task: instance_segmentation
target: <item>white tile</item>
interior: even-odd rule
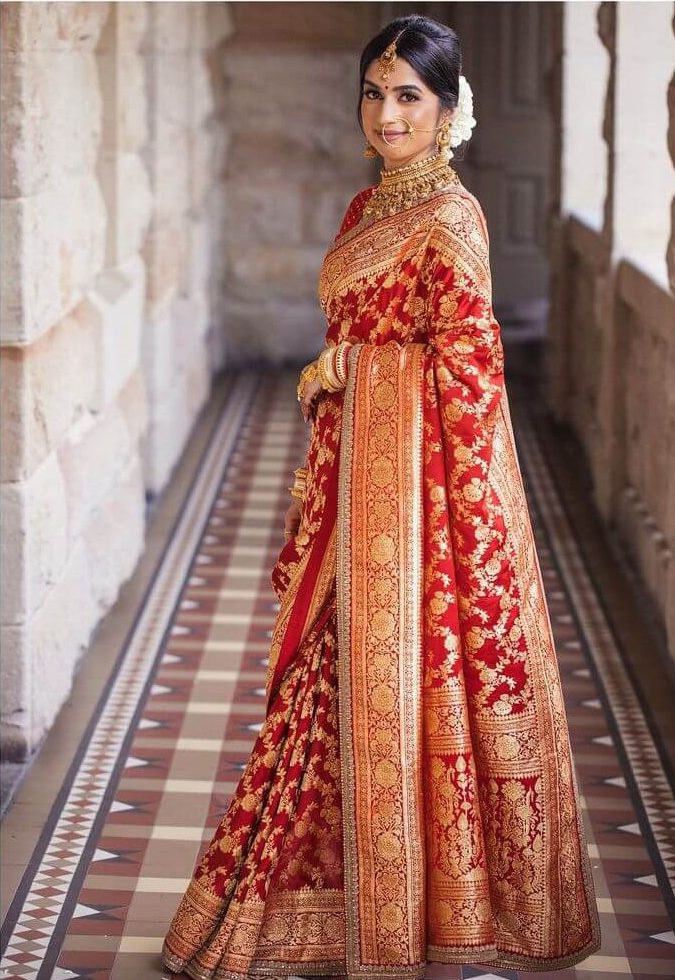
[[[155,937],[128,936],[122,935],[118,952],[125,953],[160,953],[162,948],[163,940],[163,936]]]
[[[158,840],[201,841],[205,830],[201,827],[175,826],[165,825],[153,826],[151,839]]]
[[[223,739],[193,738],[184,737],[186,738],[179,738],[176,743],[176,751],[191,751],[214,752],[221,752],[223,748]]]
[[[159,893],[163,892],[173,894],[180,894],[185,891],[189,883],[189,878],[175,878],[145,877],[138,878],[135,891],[143,893]]]

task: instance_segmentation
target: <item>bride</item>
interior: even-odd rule
[[[454,31],[421,15],[396,18],[368,42],[361,56],[359,116],[369,155],[383,158],[380,181],[354,196],[322,264],[319,293],[327,324],[324,350],[302,373],[297,391],[312,433],[306,463],[296,471],[284,545],[272,574],[280,606],[270,647],[266,719],[233,798],[186,890],[163,943],[165,967],[194,978],[301,975],[422,977],[427,960],[543,971],[568,968],[599,948],[600,934],[555,651],[509,417],[499,327],[492,310],[487,227],[481,208],[449,162],[474,125],[471,90],[461,71],[460,43]]]

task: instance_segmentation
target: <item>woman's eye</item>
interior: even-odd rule
[[[371,96],[376,98],[379,97],[379,93],[378,93],[374,90],[367,90],[363,93],[366,99],[370,99]]]
[[[413,93],[409,92],[405,92],[402,94],[402,98],[404,98],[409,97],[405,100],[413,101],[417,101],[417,96]]]

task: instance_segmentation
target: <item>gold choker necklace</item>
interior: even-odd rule
[[[458,175],[443,156],[438,153],[424,159],[398,168],[380,171],[381,180],[365,206],[361,219],[368,221],[396,213],[413,206],[435,192],[460,182]]]

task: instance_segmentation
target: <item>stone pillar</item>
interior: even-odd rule
[[[2,250],[3,274],[1,362],[4,408],[2,415],[2,586],[1,625],[3,652],[1,733],[6,759],[22,760],[36,747],[70,690],[73,672],[97,621],[115,600],[121,583],[131,574],[143,544],[144,500],[139,443],[145,424],[144,390],[139,370],[139,333],[145,277],[138,253],[147,207],[143,169],[136,152],[143,126],[124,112],[135,103],[119,86],[132,85],[141,4],[35,3],[2,5],[3,95],[6,123],[2,177]]]
[[[148,3],[148,26],[143,47],[145,82],[148,94],[148,139],[144,151],[153,197],[151,221],[143,247],[147,270],[146,308],[143,335],[143,364],[148,394],[150,422],[144,449],[145,481],[150,496],[163,488],[209,393],[212,371],[223,363],[222,324],[213,321],[218,308],[218,264],[225,261],[213,248],[222,232],[218,226],[224,221],[222,183],[217,181],[222,169],[223,139],[222,118],[215,117],[213,53],[231,30],[227,5],[196,3]],[[214,285],[208,282],[213,269]]]
[[[557,416],[572,425],[586,454],[596,504],[631,562],[642,577],[653,600],[653,615],[662,624],[675,657],[675,485],[671,461],[675,452],[675,349],[673,279],[675,234],[671,226],[669,243],[664,242],[662,219],[652,225],[644,217],[672,206],[667,169],[663,164],[663,148],[667,140],[672,160],[675,125],[673,121],[674,81],[667,94],[670,116],[668,125],[658,95],[672,71],[671,47],[661,38],[658,46],[651,44],[655,29],[631,3],[601,3],[596,8],[597,34],[604,50],[596,48],[597,73],[608,67],[601,132],[607,148],[607,170],[600,223],[595,221],[596,194],[571,195],[568,208],[552,220],[550,256],[556,270],[552,309],[553,335],[551,404]],[[650,126],[656,149],[644,158],[644,188],[625,173],[626,146],[634,156],[635,78],[651,67],[649,82],[659,88],[649,107],[659,121]],[[660,274],[649,275],[648,249],[651,241],[658,250],[663,241],[670,291]],[[563,69],[573,73],[567,84],[576,98],[590,97],[588,89],[579,92],[573,63]],[[587,36],[570,39],[572,54],[592,47]],[[585,14],[575,7],[574,23],[585,32]],[[649,17],[668,15],[660,5],[650,5]],[[562,183],[577,171],[563,166]],[[574,126],[575,106],[571,102],[569,116]],[[663,269],[661,261],[651,263],[654,270]],[[644,214],[638,204],[643,196]]]

